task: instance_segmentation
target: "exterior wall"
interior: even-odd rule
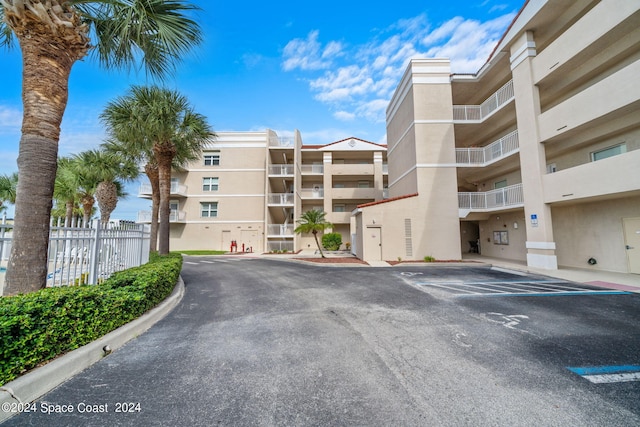
[[[526,261],[526,232],[524,212],[520,210],[516,212],[502,212],[491,214],[487,220],[479,221],[479,227],[480,253],[486,256],[521,261]],[[494,233],[497,232],[507,232],[507,241],[498,240]]]
[[[569,206],[553,206],[554,228],[557,243],[558,263],[563,266],[622,272],[628,272],[627,257],[623,232],[622,218],[640,218],[640,196],[576,204]],[[589,265],[587,261],[592,257],[597,260],[597,265]]]

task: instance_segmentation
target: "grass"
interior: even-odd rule
[[[181,251],[172,251],[172,253],[177,253],[185,255],[222,255],[227,253],[227,251],[215,250],[183,250]]]

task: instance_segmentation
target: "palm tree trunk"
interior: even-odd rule
[[[325,258],[324,254],[322,250],[317,236],[318,232],[314,230],[312,233],[316,242],[318,248],[320,252],[322,258]]]
[[[173,158],[175,154],[175,147],[169,143],[165,143],[154,146],[154,152],[158,166],[159,182],[159,192],[160,198],[159,203],[158,250],[159,255],[167,255],[169,251],[170,223],[170,201],[171,179],[171,169]]]
[[[159,192],[159,177],[157,164],[153,163],[147,163],[145,166],[145,173],[149,179],[152,191],[152,207],[151,216],[150,239],[150,251],[154,252],[157,251],[158,231],[158,219],[160,195]]]
[[[18,161],[18,180],[13,241],[5,282],[5,296],[31,292],[45,287],[48,263],[49,225],[56,171],[60,126],[67,102],[69,76],[72,65],[86,53],[86,46],[80,47],[58,35],[39,34],[37,30],[46,31],[42,25],[30,25],[20,31],[14,29],[19,40],[23,58],[23,119]]]
[[[65,216],[65,226],[70,227],[72,223],[73,219],[74,209],[75,203],[74,199],[71,199],[67,201],[65,205],[66,209]]]
[[[115,183],[110,181],[103,181],[98,184],[96,190],[95,197],[97,200],[100,211],[101,221],[102,225],[108,224],[111,214],[116,207],[117,206],[118,194],[117,188]]]

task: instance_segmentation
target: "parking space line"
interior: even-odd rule
[[[561,291],[549,292],[533,292],[511,293],[484,293],[478,295],[485,297],[545,297],[566,296],[589,295],[630,295],[632,292],[618,291],[597,291],[569,291],[565,292]],[[468,295],[459,295],[463,297]]]
[[[600,384],[606,384],[622,382],[640,381],[640,365],[615,365],[613,366],[576,367],[567,367],[567,369],[579,375],[593,383]]]

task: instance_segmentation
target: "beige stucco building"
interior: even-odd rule
[[[384,199],[387,180],[386,147],[356,138],[350,138],[325,145],[303,145],[299,131],[292,137],[280,137],[272,130],[261,132],[219,132],[217,138],[207,145],[200,159],[173,172],[170,245],[172,250],[200,249],[215,250],[230,250],[232,241],[236,242],[238,251],[250,250],[254,252],[293,251],[316,247],[312,235],[295,235],[296,219],[307,210],[318,209],[327,213],[326,218],[334,227],[327,231],[341,233],[343,243],[351,243],[351,213],[358,205]],[[142,185],[139,196],[151,198],[151,186]],[[138,222],[150,222],[150,212],[140,212]]]
[[[390,200],[361,207],[355,212],[358,256],[365,259],[419,259],[428,255],[441,259],[460,258],[460,253],[478,249],[484,255],[528,262],[529,266],[550,269],[567,266],[640,273],[640,55],[640,1],[552,1],[530,0],[523,7],[482,69],[472,75],[451,74],[448,59],[414,59],[409,65],[387,109],[387,133]]]
[[[229,249],[232,241],[258,252],[313,248],[313,237],[294,235],[295,222],[306,209],[321,208],[358,257],[367,260],[424,259],[460,259],[465,252],[476,251],[488,256],[526,262],[530,266],[548,269],[569,266],[640,274],[640,32],[640,1],[528,0],[482,68],[475,74],[452,74],[448,59],[415,59],[410,62],[387,108],[387,146],[352,138],[321,146],[303,145],[300,133],[282,139],[273,132],[223,132],[208,146],[200,160],[175,173],[171,245],[173,249]]]

